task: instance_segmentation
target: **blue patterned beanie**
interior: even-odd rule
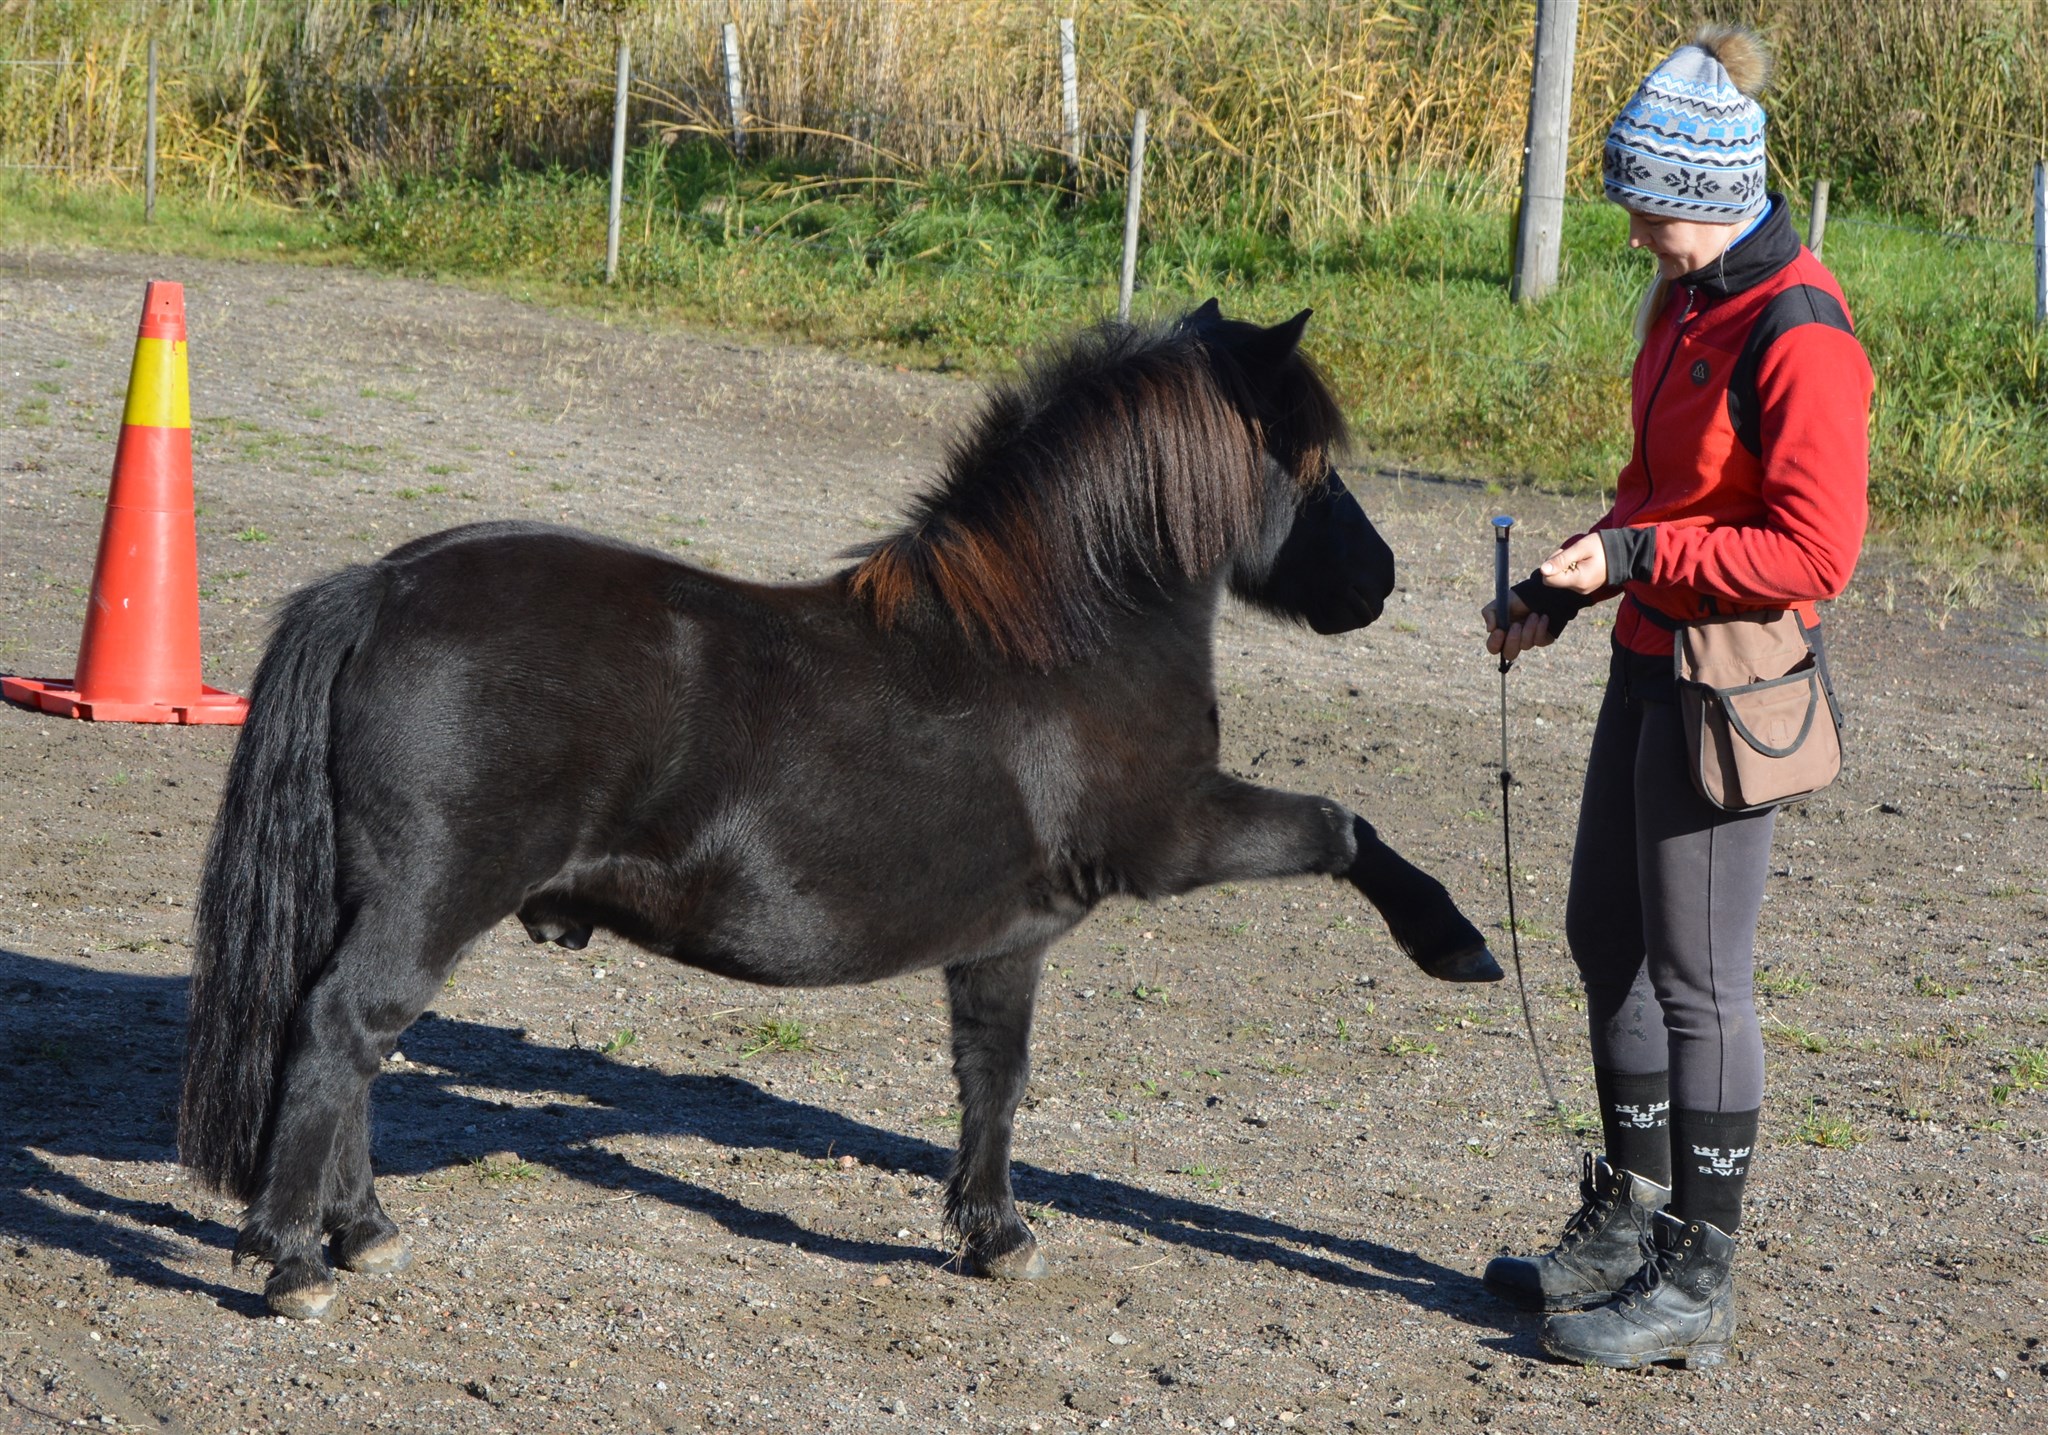
[[[1755,98],[1768,78],[1770,58],[1759,37],[1739,27],[1703,26],[1692,43],[1679,48],[1642,82],[1614,122],[1604,144],[1604,185],[1607,198],[1634,211],[1704,223],[1741,223],[1766,209],[1765,115]]]

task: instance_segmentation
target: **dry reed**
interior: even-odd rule
[[[1528,0],[798,0],[316,0],[297,6],[281,0],[0,0],[0,60],[55,59],[57,66],[0,65],[0,161],[50,167],[81,180],[129,182],[140,163],[143,36],[158,34],[164,63],[162,165],[168,181],[299,193],[344,187],[364,173],[592,159],[604,146],[612,40],[622,29],[636,51],[636,127],[726,132],[721,27],[737,23],[756,144],[842,169],[911,173],[946,168],[990,175],[1059,174],[1056,16],[1073,13],[1080,39],[1086,184],[1115,183],[1132,110],[1151,109],[1157,218],[1229,215],[1243,224],[1315,239],[1404,211],[1423,189],[1481,207],[1511,204],[1522,142],[1533,8]],[[1746,0],[1713,7],[1718,17],[1757,22],[1778,46],[1781,78],[1767,98],[1778,179],[1794,186],[1829,173],[1840,203],[1859,202],[1997,232],[2024,233],[2029,164],[2048,147],[2048,0]],[[1639,76],[1689,30],[1699,6],[1583,0],[1575,79],[1572,186],[1593,192],[1600,132]]]

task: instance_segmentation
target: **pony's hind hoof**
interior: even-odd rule
[[[968,1265],[970,1272],[981,1277],[1000,1280],[1039,1280],[1048,1273],[1048,1264],[1038,1249],[1034,1238],[1027,1238],[1025,1242],[999,1254],[990,1256],[970,1254]]]
[[[1427,974],[1436,979],[1457,983],[1487,983],[1502,981],[1505,974],[1495,955],[1483,943],[1444,956],[1427,959],[1415,957],[1417,965]]]
[[[336,1312],[339,1293],[337,1283],[324,1272],[311,1276],[277,1271],[265,1285],[264,1298],[267,1309],[273,1314],[292,1320],[317,1322]]]
[[[359,1274],[395,1274],[408,1268],[412,1262],[412,1253],[409,1244],[401,1234],[393,1233],[381,1237],[358,1249],[336,1249],[334,1262],[343,1269]]]

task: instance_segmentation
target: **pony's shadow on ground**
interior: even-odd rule
[[[405,1034],[406,1064],[378,1081],[376,1163],[382,1177],[417,1177],[504,1149],[564,1175],[689,1210],[746,1239],[776,1242],[853,1264],[933,1259],[929,1247],[857,1239],[807,1228],[786,1215],[641,1164],[603,1145],[615,1136],[690,1136],[733,1151],[774,1151],[817,1160],[848,1152],[872,1166],[944,1179],[951,1149],[773,1093],[729,1074],[674,1074],[622,1063],[590,1050],[543,1045],[510,1028],[429,1015]],[[186,980],[108,974],[0,948],[0,1059],[28,1079],[21,1102],[0,1115],[7,1167],[0,1185],[0,1226],[21,1239],[103,1261],[114,1274],[165,1288],[205,1292],[236,1311],[260,1312],[254,1293],[197,1278],[173,1264],[180,1247],[162,1229],[228,1252],[235,1232],[221,1221],[193,1218],[177,1205],[112,1195],[52,1164],[51,1156],[162,1163],[174,1159],[176,1091]],[[1229,1261],[1265,1262],[1344,1288],[1385,1292],[1507,1337],[1486,1342],[1519,1349],[1527,1336],[1469,1274],[1372,1240],[1328,1234],[1285,1220],[1160,1192],[1104,1175],[1053,1171],[1020,1160],[1013,1171],[1019,1200],[1122,1228],[1167,1247]]]
[[[21,1252],[38,1247],[67,1250],[101,1263],[114,1275],[165,1289],[205,1294],[229,1310],[253,1316],[265,1313],[257,1291],[194,1276],[187,1268],[191,1241],[231,1251],[236,1232],[222,1221],[197,1218],[171,1199],[151,1200],[106,1191],[57,1164],[57,1158],[84,1156],[107,1162],[164,1163],[175,1158],[175,1108],[187,980],[106,973],[0,948],[0,1069],[7,1073],[8,1097],[0,1106],[0,1229]],[[183,1193],[182,1178],[163,1187],[166,1198]]]

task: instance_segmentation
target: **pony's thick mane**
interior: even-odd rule
[[[993,388],[976,423],[952,444],[942,480],[916,502],[904,529],[872,546],[850,576],[851,589],[887,627],[919,601],[929,599],[1005,656],[1048,670],[1098,651],[1116,612],[1133,610],[1145,592],[1173,580],[1200,578],[1257,538],[1265,523],[1266,452],[1273,452],[1304,489],[1322,478],[1326,454],[1344,439],[1341,413],[1309,361],[1290,352],[1277,374],[1255,385],[1221,344],[1210,344],[1182,325],[1151,330],[1105,322],[1030,366],[1020,379]]]

